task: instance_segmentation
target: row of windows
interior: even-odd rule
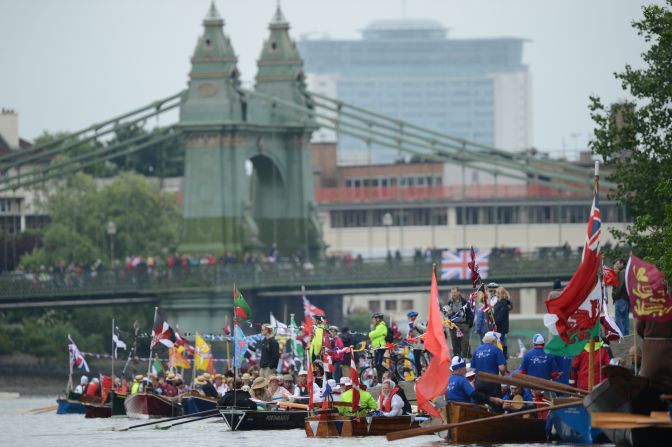
[[[583,223],[587,222],[590,209],[583,205],[564,205],[542,206],[530,205],[532,206],[485,206],[479,207],[469,206],[456,208],[456,225],[528,224],[536,224]],[[408,208],[407,209],[341,210],[334,210],[330,212],[331,228],[380,227],[385,226],[385,215],[390,214],[391,222],[388,216],[388,226],[437,226],[448,225],[447,208]],[[622,223],[631,222],[632,218],[625,208],[615,205],[602,205],[601,210],[603,222],[612,223]]]
[[[414,306],[414,301],[410,299],[404,299],[400,300],[369,300],[369,310],[373,312],[392,311],[398,311],[396,310],[406,311],[413,310]],[[380,306],[384,304],[384,309]]]
[[[347,188],[378,187],[386,188],[399,186],[403,187],[408,186],[423,186],[442,185],[442,176],[406,176],[404,177],[385,177],[363,178],[350,178],[345,180],[344,185]]]

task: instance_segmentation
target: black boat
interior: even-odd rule
[[[660,384],[647,378],[633,375],[628,369],[617,366],[606,366],[602,369],[608,379],[593,389],[592,393],[584,398],[584,405],[589,413],[604,412],[631,413],[648,416],[651,412],[668,411],[668,405],[660,399],[661,395],[668,390]],[[635,447],[657,445],[670,434],[670,430],[662,427],[649,427],[632,429],[621,428],[615,429],[603,428],[603,432],[613,444]]]
[[[262,411],[224,407],[218,409],[228,427],[233,431],[262,430],[304,429],[304,420],[308,415],[308,411]]]

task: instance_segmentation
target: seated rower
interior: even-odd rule
[[[404,404],[403,400],[397,394],[399,387],[391,380],[384,380],[382,385],[378,403],[378,410],[385,416],[389,417],[402,415]]]
[[[365,390],[365,386],[359,385],[363,388],[359,391],[360,394],[359,409],[356,415],[352,412],[352,406],[338,406],[337,411],[343,416],[366,416],[368,412],[377,409],[377,404],[369,392]],[[341,395],[340,400],[341,403],[352,403],[353,394],[352,383],[349,378],[344,378],[345,390]]]
[[[459,356],[454,356],[451,362],[451,369],[452,373],[449,380],[448,388],[446,394],[446,400],[454,402],[475,403],[483,404],[488,403],[495,405],[502,405],[502,399],[494,396],[489,396],[481,391],[476,391],[471,383],[465,376],[467,372],[466,361]]]
[[[162,384],[162,394],[167,397],[176,397],[178,394],[178,390],[174,384],[176,380],[176,375],[173,373],[168,373],[165,380],[165,383]]]
[[[533,401],[532,393],[527,389],[515,385],[511,385],[508,392],[503,396],[503,400],[508,401],[512,401],[529,402]],[[508,413],[521,411],[535,408],[534,404],[527,403],[505,402],[501,407]]]
[[[308,399],[310,390],[309,392],[307,381],[307,371],[301,370],[298,375],[298,379],[295,387],[294,388],[294,392],[293,394],[295,398],[302,398],[304,401]]]
[[[397,395],[404,401],[403,414],[411,414],[412,410],[411,405],[406,396],[405,392],[401,386],[399,386],[397,382],[389,371],[383,372],[383,380],[392,380],[398,388]]]
[[[139,374],[134,377],[134,381],[132,386],[131,389],[131,393],[134,394],[140,392],[142,382],[144,377],[142,374]]]
[[[218,401],[218,406],[223,407],[228,407],[241,408],[251,410],[257,410],[257,405],[251,398],[249,392],[242,390],[243,384],[241,380],[237,380],[235,383],[234,389],[226,392],[224,396]]]
[[[258,402],[266,402],[270,401],[270,396],[267,390],[268,382],[266,378],[260,377],[256,377],[250,387],[251,397],[252,400]]]
[[[96,397],[101,395],[101,392],[98,378],[94,377],[91,381],[91,383],[87,386],[86,390],[85,395],[88,396]]]
[[[82,395],[85,394],[87,386],[88,386],[88,378],[86,375],[82,375],[80,380],[80,384],[75,388],[74,393]]]
[[[286,401],[293,402],[294,398],[290,392],[280,385],[282,378],[281,376],[272,376],[269,378],[268,389],[268,393],[272,401]]]

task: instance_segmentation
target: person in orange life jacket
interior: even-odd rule
[[[411,404],[410,404],[404,391],[398,384],[394,379],[391,372],[385,371],[382,377],[383,381],[390,380],[395,383],[398,388],[397,395],[403,400],[404,404],[403,410],[403,414],[411,414],[412,412]]]
[[[99,379],[94,377],[91,381],[91,382],[87,387],[85,394],[87,396],[100,396],[101,394]]]
[[[572,377],[576,382],[576,387],[587,390],[589,383],[589,343],[586,343],[584,349],[579,355],[575,357],[572,363]],[[599,336],[596,336],[594,346],[594,377],[593,384],[596,386],[607,378],[602,372],[602,368],[610,364],[610,357],[607,348],[604,347],[604,343],[600,340]]]
[[[490,403],[494,405],[501,405],[502,401],[500,398],[491,396],[475,390],[470,381],[465,377],[467,372],[467,365],[465,360],[459,356],[452,357],[450,368],[452,372],[450,377],[448,386],[446,392],[446,400],[456,402],[461,402]]]
[[[378,401],[378,409],[382,416],[386,416],[389,417],[402,415],[404,403],[402,399],[397,394],[399,389],[392,380],[385,380],[382,384],[381,392]]]

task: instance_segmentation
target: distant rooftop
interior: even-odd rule
[[[392,39],[403,40],[427,40],[446,39],[447,35],[447,29],[440,22],[430,19],[397,19],[393,20],[378,20],[371,23],[362,31],[364,40],[388,40]]]

